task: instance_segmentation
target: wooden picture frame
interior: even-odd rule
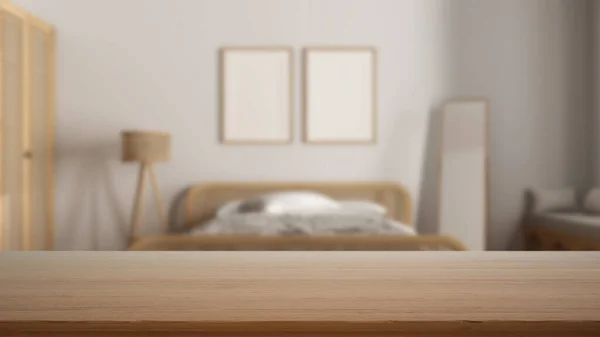
[[[373,144],[377,142],[377,53],[374,47],[308,47],[304,49],[304,142],[310,144]]]
[[[439,233],[453,236],[465,243],[469,250],[486,250],[488,246],[487,240],[489,220],[489,128],[490,103],[487,98],[457,98],[446,101],[442,108],[442,134],[440,148],[438,201],[439,205],[438,219]],[[452,191],[460,192],[462,200],[457,200],[457,193]],[[471,117],[465,116],[470,113]]]
[[[293,49],[289,47],[222,47],[220,52],[220,139],[222,144],[290,144],[293,140]]]

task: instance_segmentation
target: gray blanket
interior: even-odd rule
[[[220,218],[216,218],[191,230],[189,234],[194,235],[248,235],[271,236],[295,236],[304,235],[308,236],[347,235],[415,235],[414,228],[381,216],[368,214],[283,214],[279,215],[255,213],[246,214],[236,214]]]

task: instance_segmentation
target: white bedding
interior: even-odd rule
[[[300,235],[315,236],[340,235],[417,235],[412,227],[376,214],[361,214],[354,212],[331,212],[318,214],[269,214],[257,213],[235,214],[222,217],[217,217],[191,230],[188,234],[195,235],[248,235],[271,236],[296,236]]]
[[[337,235],[416,235],[415,230],[411,227],[386,217],[387,210],[383,206],[371,201],[363,200],[337,201],[318,193],[307,191],[288,191],[261,195],[242,200],[231,201],[221,206],[217,211],[216,217],[206,223],[201,224],[190,231],[190,235],[251,235],[274,236],[306,235],[310,236]]]

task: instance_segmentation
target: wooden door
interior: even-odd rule
[[[28,184],[28,178],[25,173],[26,167],[26,152],[27,134],[23,117],[27,108],[26,91],[26,58],[27,46],[25,42],[27,31],[27,16],[25,12],[9,4],[2,4],[0,8],[0,82],[1,86],[0,96],[0,191],[2,198],[0,213],[0,248],[4,250],[21,250],[27,245],[26,225],[28,214],[26,188]]]
[[[21,9],[7,2],[1,2],[0,7],[0,250],[45,250],[53,248],[53,160],[53,133],[54,77],[53,69],[54,33],[50,26]]]
[[[54,215],[53,210],[53,161],[54,152],[53,103],[53,65],[54,35],[51,27],[38,19],[32,18],[29,38],[31,70],[30,77],[31,84],[30,93],[29,135],[31,156],[29,199],[32,211],[30,221],[29,249],[38,250],[52,250],[54,245],[53,222]]]

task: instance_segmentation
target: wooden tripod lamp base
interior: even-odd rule
[[[170,158],[170,134],[165,132],[147,131],[124,131],[121,133],[122,143],[122,162],[139,162],[140,166],[135,196],[131,218],[129,241],[135,240],[139,233],[139,224],[142,219],[145,201],[144,198],[146,182],[146,176],[150,176],[151,187],[158,213],[160,217],[164,232],[166,232],[168,224],[163,201],[162,200],[153,164],[159,162],[167,162]]]

